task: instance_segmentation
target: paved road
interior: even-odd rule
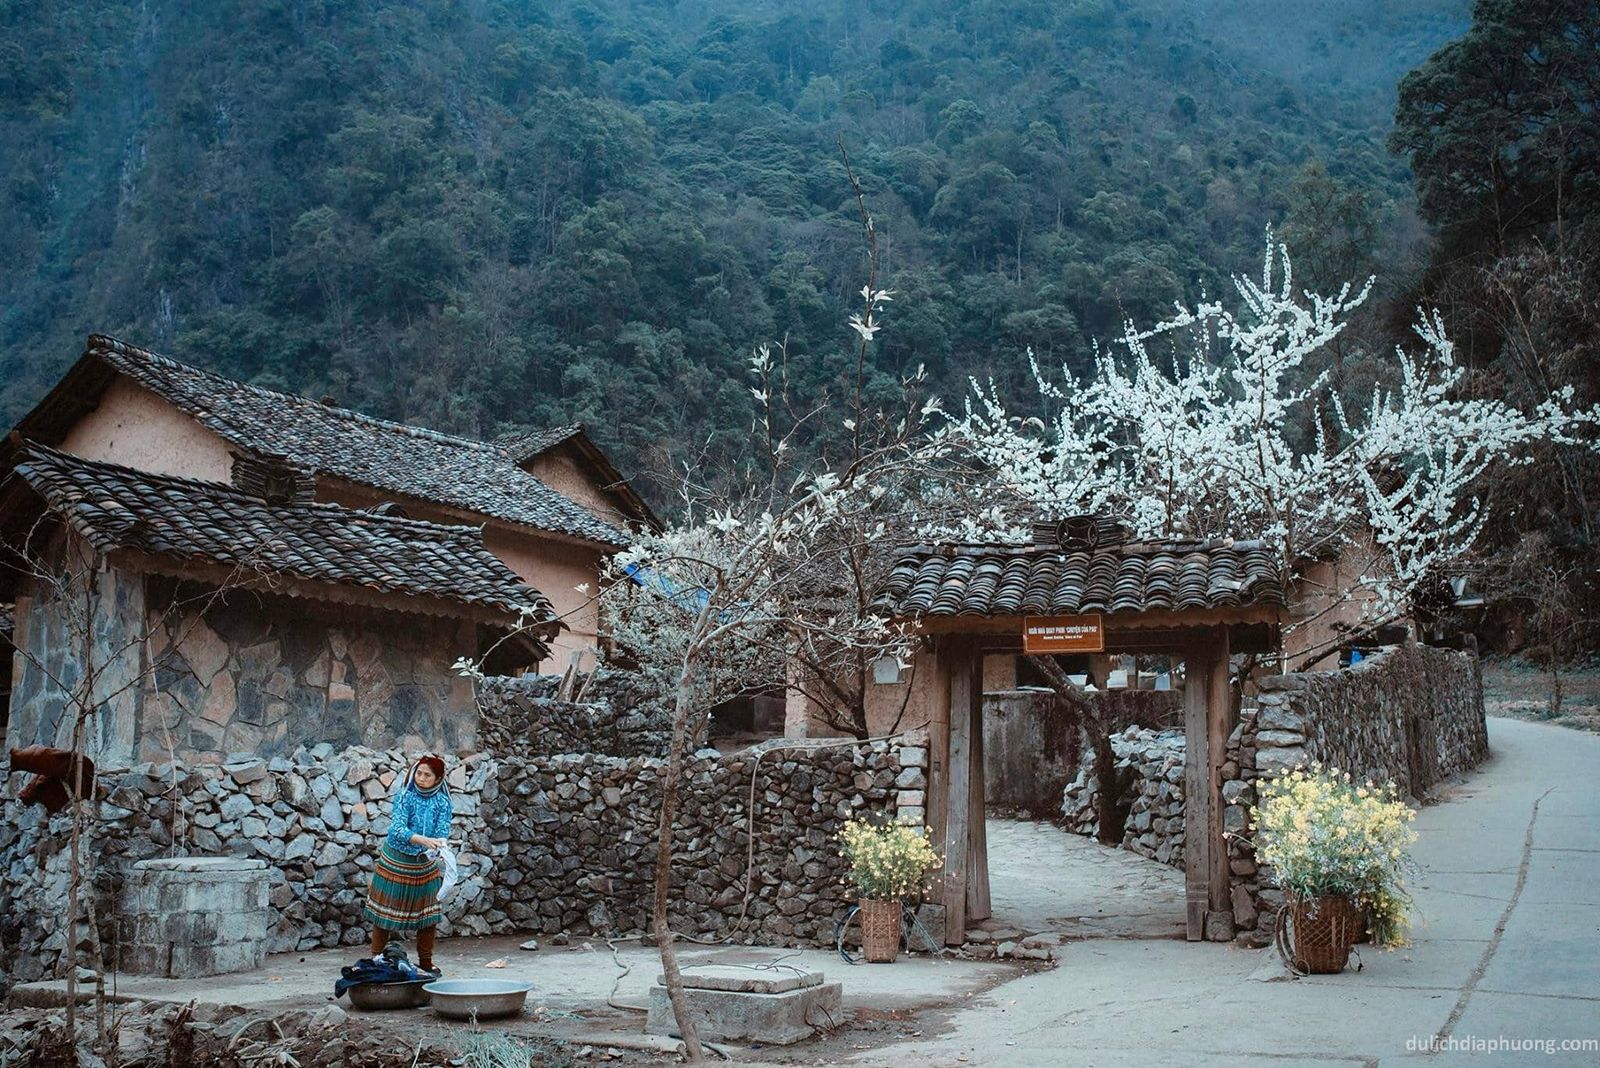
[[[1045,822],[989,819],[987,829],[993,918],[987,927],[1015,929],[1027,934],[1054,932],[1074,937],[1117,937],[1162,938],[1183,937],[1185,888],[1182,871],[1119,848],[1112,848]],[[1040,879],[1040,871],[1049,871],[1049,878]]]
[[[1538,724],[1491,718],[1492,760],[1419,816],[1416,943],[1401,952],[1365,952],[1362,971],[1290,981],[1259,982],[1264,954],[1225,946],[1163,941],[1092,940],[1067,946],[1057,969],[1002,984],[954,1013],[940,1036],[863,1052],[848,1063],[928,1067],[944,1065],[1128,1065],[1173,1066],[1321,1064],[1394,1065],[1600,1065],[1600,1048],[1547,1052],[1534,1048],[1424,1053],[1418,1047],[1438,1038],[1453,1043],[1600,1041],[1600,737]]]

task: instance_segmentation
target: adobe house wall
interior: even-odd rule
[[[550,641],[551,657],[545,662],[546,670],[563,671],[573,653],[582,653],[581,667],[587,669],[594,666],[599,630],[599,610],[596,602],[602,571],[603,555],[599,550],[579,545],[525,536],[490,527],[485,534],[485,547],[546,596],[567,628]]]
[[[89,459],[161,474],[226,483],[231,482],[231,447],[220,437],[200,425],[194,418],[151,392],[120,376],[107,388],[98,406],[78,421],[58,446],[63,452]]]
[[[625,530],[628,524],[627,518],[616,506],[614,501],[583,468],[579,461],[562,446],[527,460],[522,467],[560,493],[579,503],[602,519]]]
[[[935,692],[933,688],[933,660],[927,653],[914,653],[897,683],[868,683],[865,700],[869,734],[873,737],[923,726]],[[838,733],[825,725],[814,702],[804,695],[791,690],[785,697],[785,735],[791,737],[827,737]],[[1010,691],[1016,686],[1016,657],[1011,654],[991,654],[984,657],[984,692]]]
[[[592,668],[598,643],[599,617],[594,598],[600,584],[603,554],[595,548],[554,539],[497,524],[487,524],[484,533],[484,546],[520,577],[546,595],[568,629],[549,642],[552,656],[544,662],[544,670],[564,671],[572,652],[583,652],[583,668]],[[317,499],[354,508],[365,508],[395,500],[395,495],[328,478],[318,478]],[[402,504],[410,518],[455,525],[464,523],[461,513],[407,499]],[[580,585],[586,585],[588,593],[577,592]]]
[[[1365,628],[1367,614],[1375,608],[1377,597],[1375,592],[1359,583],[1364,567],[1382,567],[1384,562],[1376,555],[1376,547],[1369,536],[1331,560],[1315,561],[1301,567],[1291,589],[1290,614],[1295,624],[1286,631],[1283,641],[1286,671],[1325,671],[1338,669],[1338,646]],[[1305,663],[1307,654],[1318,648],[1327,648],[1314,662]]]

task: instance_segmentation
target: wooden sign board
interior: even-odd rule
[[[1105,638],[1101,614],[1065,616],[1025,617],[1023,623],[1023,645],[1025,654],[1038,655],[1104,652]]]

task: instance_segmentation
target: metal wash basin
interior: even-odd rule
[[[368,983],[350,987],[346,992],[353,1008],[362,1011],[379,1011],[415,1008],[427,1004],[429,999],[425,987],[432,979],[415,980],[386,983]]]
[[[527,996],[532,988],[532,983],[497,979],[451,979],[434,981],[424,988],[431,999],[432,1006],[438,1015],[451,1019],[480,1020],[519,1014],[523,1011]]]

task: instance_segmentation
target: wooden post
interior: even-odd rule
[[[969,640],[951,641],[949,685],[949,754],[943,860],[943,901],[945,908],[945,941],[948,946],[964,944],[967,919],[967,889],[971,843],[970,839],[973,744],[974,700],[981,701],[981,663],[975,643]]]
[[[950,666],[953,656],[953,638],[939,638],[934,653],[928,654],[929,663],[925,665],[934,675],[929,689],[931,699],[929,718],[927,820],[931,841],[938,850],[943,848],[948,807],[949,781],[950,703],[951,699]],[[943,901],[944,869],[942,864],[935,872],[930,891],[933,901]]]
[[[1212,831],[1214,802],[1210,788],[1208,728],[1209,676],[1212,663],[1210,643],[1196,639],[1186,647],[1184,655],[1185,677],[1183,698],[1185,737],[1184,809],[1185,813],[1185,912],[1187,941],[1199,941],[1205,938],[1206,915],[1210,906],[1210,881],[1212,866]]]
[[[1217,627],[1215,640],[1209,644],[1207,699],[1207,777],[1209,865],[1207,870],[1208,892],[1208,912],[1206,920],[1206,939],[1214,941],[1230,941],[1234,936],[1227,843],[1223,833],[1223,807],[1221,797],[1221,770],[1226,758],[1226,746],[1234,725],[1229,639],[1226,628]]]
[[[983,685],[982,681],[984,658],[981,652],[975,652],[974,657],[976,683],[972,697],[971,750],[969,785],[969,831],[970,841],[967,889],[967,922],[978,922],[989,918],[992,913],[987,859],[984,736],[982,708]]]

